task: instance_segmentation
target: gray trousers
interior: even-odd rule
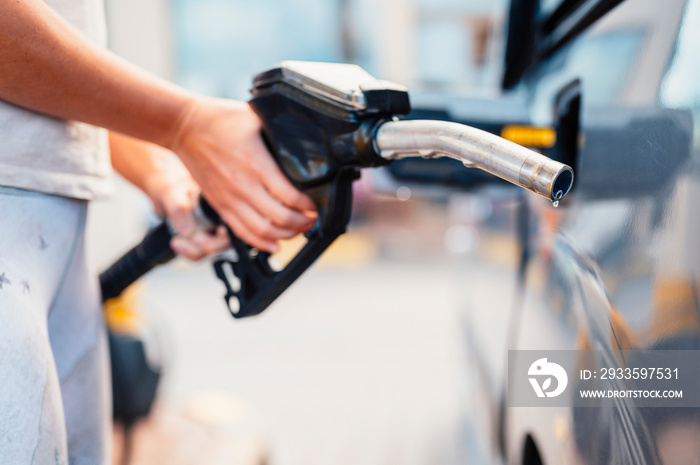
[[[8,188],[0,187],[0,464],[100,465],[109,463],[111,429],[111,403],[106,338],[96,277],[88,269],[85,258],[84,237],[87,202]]]

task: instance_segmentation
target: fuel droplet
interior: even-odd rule
[[[552,200],[552,204],[554,208],[558,207],[559,203],[559,201],[563,198],[564,194],[562,190],[558,190],[560,191],[557,191]]]

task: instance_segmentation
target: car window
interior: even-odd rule
[[[563,0],[511,0],[502,85],[504,89],[514,89],[531,67],[536,67],[570,42],[578,37],[619,5],[624,0],[589,0],[585,1]]]
[[[543,65],[535,78],[537,83],[534,101],[534,109],[535,117],[541,115],[546,118],[551,114],[551,107],[554,96],[567,84],[575,79],[580,79],[582,94],[585,95],[587,105],[600,106],[616,104],[623,94],[622,91],[632,71],[641,47],[645,30],[638,28],[625,29],[587,35],[570,45],[570,49],[563,50]]]
[[[661,93],[661,103],[669,108],[690,109],[693,114],[694,126],[694,145],[695,149],[700,149],[700,78],[700,53],[698,47],[700,43],[700,0],[689,0],[685,10],[684,19],[679,34],[678,40],[671,64],[662,84]]]
[[[551,14],[560,4],[564,2],[564,0],[541,0],[539,8],[540,10],[540,14],[547,16]]]

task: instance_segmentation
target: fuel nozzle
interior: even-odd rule
[[[389,121],[381,125],[376,133],[375,140],[377,150],[381,157],[391,160],[417,156],[425,158],[448,157],[459,160],[467,167],[478,168],[510,182],[549,198],[553,202],[559,202],[569,191],[573,183],[573,170],[568,166],[495,135],[469,126],[450,122],[427,120]]]
[[[480,169],[558,202],[569,192],[573,182],[573,172],[570,167],[491,133],[453,122],[429,120],[412,120],[394,121],[397,115],[408,114],[410,107],[407,88],[393,83],[376,79],[356,65],[306,62],[283,62],[277,67],[255,77],[251,104],[262,119],[270,146],[285,174],[301,188],[326,183],[341,170],[352,170],[385,164],[393,160],[415,156],[430,158],[445,156],[459,160],[466,166]]]

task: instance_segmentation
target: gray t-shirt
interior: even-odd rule
[[[106,131],[80,122],[60,120],[33,112],[0,100],[0,185],[30,190],[79,199],[93,199],[107,196],[112,192],[111,169]],[[106,46],[106,27],[103,0],[45,0],[48,5],[89,40],[101,47]]]

